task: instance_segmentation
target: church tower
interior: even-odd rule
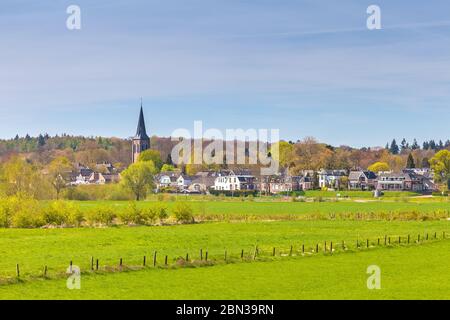
[[[137,129],[136,134],[133,138],[132,143],[132,160],[134,164],[138,161],[140,153],[150,148],[150,139],[147,134],[146,131],[144,116],[143,112],[142,101],[141,104],[140,112]]]

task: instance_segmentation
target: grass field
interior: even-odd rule
[[[81,290],[67,290],[65,279],[55,280],[40,280],[18,285],[0,286],[0,298],[5,299],[450,299],[450,276],[448,265],[450,258],[450,244],[448,240],[419,246],[385,249],[376,249],[333,256],[319,256],[308,258],[293,257],[275,261],[220,265],[206,268],[189,268],[169,270],[151,268],[140,271],[81,276]],[[369,265],[378,265],[381,270],[381,290],[368,290],[366,284],[367,277],[366,270]]]
[[[435,231],[440,240],[443,232],[450,238],[450,219],[420,219],[408,221],[390,220],[375,221],[348,219],[320,219],[320,215],[343,212],[347,213],[413,211],[432,217],[437,211],[448,214],[450,207],[448,202],[425,201],[417,202],[392,201],[368,202],[292,202],[214,201],[191,201],[196,215],[221,215],[224,221],[184,225],[94,228],[42,229],[0,229],[0,298],[125,299],[259,299],[263,298],[284,299],[357,298],[362,299],[411,298],[448,298],[449,275],[448,270],[450,239],[432,241]],[[64,273],[70,260],[83,271],[82,290],[74,292],[65,288]],[[365,270],[369,264],[379,264],[383,271],[383,289],[375,292],[367,290]],[[210,266],[176,266],[179,259],[189,254],[190,260],[199,260],[200,249],[208,253]],[[125,268],[141,269],[144,255],[151,266],[153,252],[157,251],[157,268],[149,266],[139,271],[105,272],[117,267],[121,257]],[[80,202],[81,210],[94,209],[101,204],[122,207],[129,203],[119,202]],[[336,252],[331,256],[322,254],[325,241],[334,243]],[[301,216],[307,214],[319,214],[319,219],[302,220],[290,219],[291,214]],[[90,273],[91,256],[99,260],[100,273]],[[320,252],[309,257],[301,255],[302,244],[307,252],[313,251],[318,243]],[[392,238],[392,246],[376,245],[379,237],[382,243],[385,234]],[[262,218],[230,222],[225,218],[237,216]],[[367,239],[375,247],[356,249],[357,239],[364,248]],[[259,250],[257,261],[251,261],[256,244]],[[42,274],[44,266],[48,266],[48,279],[44,280]],[[20,282],[16,278],[16,264],[20,265]],[[345,252],[339,249],[343,240],[349,250]],[[168,271],[163,265],[166,254],[170,267]],[[418,233],[424,242],[420,245],[415,244]],[[153,201],[139,202],[139,206],[150,206]],[[406,245],[407,234],[412,236],[410,245]],[[244,261],[240,260],[241,249],[246,253]],[[170,210],[175,202],[166,202]],[[293,245],[293,257],[287,255]],[[227,253],[228,265],[224,260],[225,249]],[[396,244],[400,235],[402,244]],[[275,246],[276,256],[271,256]],[[427,233],[430,240],[424,241]]]

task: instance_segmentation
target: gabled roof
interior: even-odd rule
[[[134,138],[135,139],[146,140],[150,139],[149,138],[146,132],[145,122],[144,117],[142,105],[141,106],[140,113],[138,123],[136,134]]]

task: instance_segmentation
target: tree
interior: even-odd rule
[[[431,168],[434,170],[435,174],[435,179],[440,182],[444,182],[449,180],[450,178],[450,151],[448,150],[442,150],[435,154],[435,155],[430,161]]]
[[[368,170],[377,173],[383,171],[390,171],[390,167],[387,163],[383,162],[377,162],[368,167]]]
[[[414,159],[411,153],[408,156],[406,166],[406,168],[410,169],[415,168],[415,164]]]
[[[401,142],[401,150],[402,152],[408,149],[409,148],[409,144],[407,142],[405,138],[403,138],[403,140]]]
[[[56,197],[58,200],[61,190],[67,186],[67,182],[70,174],[72,170],[72,166],[69,160],[65,157],[58,157],[53,160],[48,166],[48,170],[51,182],[52,185],[56,192]]]
[[[17,195],[23,195],[33,197],[36,195],[36,189],[35,187],[39,178],[38,172],[36,168],[32,165],[23,159],[16,156],[12,158],[7,162],[3,166],[0,179],[4,186],[6,195],[10,196]]]
[[[429,168],[430,166],[429,159],[426,157],[425,156],[422,160],[422,162],[421,167],[424,168]]]
[[[44,146],[46,142],[44,137],[41,133],[38,137],[38,145],[39,147],[43,147]]]
[[[139,161],[152,161],[156,169],[159,171],[161,170],[163,163],[162,158],[161,160],[161,155],[159,151],[150,149],[143,151],[139,156]]]
[[[272,145],[269,153],[273,158],[273,160],[278,161],[279,161],[280,168],[281,167],[286,168],[290,167],[291,163],[292,163],[293,157],[294,146],[285,141],[281,141]],[[278,148],[278,154],[272,152],[276,149],[277,146]]]
[[[170,165],[166,163],[166,164],[163,165],[161,169],[161,172],[168,172],[175,171],[175,167],[172,165]]]
[[[166,161],[167,166],[168,165],[172,165],[173,167],[173,161],[171,155],[171,153],[169,151]]]
[[[391,153],[395,155],[399,153],[399,146],[397,144],[395,139],[392,140],[389,150],[390,152]]]
[[[153,176],[157,171],[153,162],[154,161],[140,161],[131,165],[125,170],[122,173],[122,178],[121,182],[125,188],[129,189],[135,196],[137,201],[144,199],[149,191],[153,185]]]
[[[414,139],[413,142],[412,146],[411,144],[411,149],[414,150],[420,149],[420,147],[416,139]]]

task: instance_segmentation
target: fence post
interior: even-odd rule
[[[384,245],[388,244],[387,243],[387,235],[385,235],[384,240]]]
[[[208,251],[206,251],[205,254],[205,261],[208,261]]]
[[[243,259],[244,255],[244,251],[242,248],[241,253],[241,259]]]
[[[121,257],[120,260],[120,264],[119,262],[120,270],[122,270],[123,263],[123,259]]]
[[[302,244],[302,254],[304,254],[305,250],[305,246],[306,245]]]
[[[436,240],[437,238],[437,232],[435,232],[434,237]]]
[[[325,240],[324,245],[324,252],[328,251],[327,250],[327,243]]]
[[[273,256],[275,256],[276,252],[276,248],[274,246],[273,251]]]
[[[317,254],[319,250],[319,246],[317,243],[316,245],[316,252]]]
[[[44,277],[48,276],[47,275],[47,266],[45,266],[44,269]]]
[[[345,242],[343,239],[342,244],[342,249],[345,250]]]
[[[330,245],[330,252],[332,255],[333,251],[333,243],[331,240]]]
[[[388,237],[388,243],[390,246],[391,242],[391,237]]]
[[[427,232],[426,237],[427,242],[429,240],[429,236]]]
[[[290,250],[290,254],[288,255],[292,256],[293,250],[293,245],[291,245]]]
[[[94,258],[92,255],[91,260],[91,271],[95,270],[94,269]]]
[[[410,242],[410,235],[408,233],[408,245]]]
[[[153,263],[154,268],[156,266],[157,258],[157,251],[154,252]]]
[[[224,259],[226,263],[227,260],[227,250],[225,250],[224,255]]]
[[[200,259],[202,262],[203,258],[203,251],[204,250],[200,249]]]
[[[165,259],[165,264],[167,267],[168,261],[168,257],[166,254]]]
[[[378,238],[377,240],[377,244],[379,247],[380,243],[380,238]]]
[[[186,257],[186,262],[190,261],[189,260],[189,255],[187,252]]]
[[[72,269],[73,263],[71,260],[70,263],[69,272],[72,273]]]
[[[420,233],[418,236],[418,243],[420,243]]]
[[[143,261],[143,265],[145,268],[146,264],[146,257],[144,254]]]
[[[369,248],[369,239],[367,239],[366,242],[366,247]]]
[[[20,271],[19,264],[16,264],[16,268],[17,278],[21,277],[20,276]]]
[[[96,271],[100,270],[99,269],[99,259],[96,259]]]

